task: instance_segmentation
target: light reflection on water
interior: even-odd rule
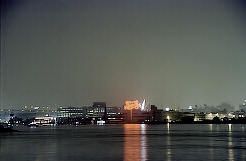
[[[229,124],[221,125],[182,125],[176,124],[156,125],[134,124],[124,124],[126,125],[104,126],[91,126],[71,127],[65,128],[63,127],[49,128],[23,129],[22,132],[10,134],[0,134],[0,161],[65,161],[69,160],[76,161],[89,161],[93,160],[104,161],[133,161],[158,160],[173,161],[194,161],[199,160],[203,161],[212,160],[230,160],[228,161],[246,160],[246,140],[245,129],[246,125],[233,125]]]
[[[228,158],[230,161],[234,161],[234,152],[232,138],[232,124],[228,124]]]
[[[146,131],[146,124],[141,124],[140,128],[141,126],[141,148],[140,146],[141,150],[141,160],[147,160],[147,146]]]
[[[171,150],[171,146],[170,131],[170,125],[171,124],[167,123],[167,138],[166,136],[167,140],[166,151],[165,149],[166,153],[166,159],[167,161],[171,161],[171,153],[172,155]]]
[[[214,147],[213,149],[214,145],[213,146],[214,142],[212,137],[211,136],[209,139],[209,156],[210,156],[209,160],[214,160],[214,156],[213,158],[214,154]],[[213,134],[213,124],[209,124],[209,128],[210,134]]]
[[[213,130],[213,124],[209,124],[209,128],[212,133]]]
[[[146,139],[146,135],[145,137],[146,131],[146,125],[144,124],[125,124],[124,127],[124,161],[142,161],[147,160],[147,150],[146,145],[147,147]]]

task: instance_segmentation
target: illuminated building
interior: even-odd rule
[[[164,112],[163,113],[163,117],[166,121],[167,122],[181,121],[182,113],[183,112],[171,111],[166,111]]]
[[[46,117],[36,117],[32,123],[29,125],[55,125],[56,123],[56,118],[54,117],[44,116]]]
[[[123,123],[124,121],[124,116],[123,109],[120,107],[107,107],[107,122],[111,124],[116,124]]]
[[[104,102],[94,102],[92,107],[88,107],[86,117],[91,118],[94,123],[97,123],[95,122],[103,120],[106,122],[104,123],[116,124],[123,123],[124,119],[123,115],[123,111],[122,108],[118,107],[106,107],[106,103]]]
[[[59,109],[58,107],[57,116],[57,117],[61,118],[68,117],[84,117],[86,114],[86,108],[84,107],[60,107]]]
[[[151,112],[147,111],[145,111],[145,105],[146,103],[144,99],[142,105],[138,100],[134,100],[132,101],[125,101],[124,108],[124,114],[125,122],[134,123],[140,123],[147,122],[151,121]]]
[[[100,119],[105,120],[107,120],[107,112],[106,103],[104,102],[93,102],[93,106],[91,107],[93,107],[94,115],[95,116]]]
[[[220,119],[224,118],[225,116],[226,118],[226,114],[222,113],[211,113],[213,112],[205,114],[205,119],[208,120],[212,120],[216,117]]]
[[[142,103],[138,103],[140,102],[138,100],[130,101],[125,101],[124,110],[124,119],[126,123],[144,123],[152,121],[152,114],[150,110],[148,112],[146,109],[146,103],[145,98]]]
[[[88,108],[87,109],[87,117],[90,118],[96,122],[99,120],[103,120],[106,122],[104,123],[116,124],[123,123],[124,119],[123,113],[123,109],[119,107],[106,107],[106,112],[104,107],[90,107]]]
[[[123,109],[119,107],[106,107],[106,103],[104,102],[94,102],[93,106],[75,107],[62,107],[58,108],[58,112],[57,115],[58,119],[58,123],[63,124],[73,124],[77,122],[78,122],[78,124],[90,123],[94,123],[95,124],[99,121],[105,121],[105,123],[109,123],[114,124],[123,123],[124,119],[123,113]]]
[[[124,118],[126,123],[139,123],[150,122],[151,120],[151,112],[149,111],[142,111],[139,109],[134,109],[130,110],[125,110],[124,113]]]
[[[90,122],[90,120],[86,119],[86,112],[87,107],[59,107],[57,111],[57,123],[58,125],[67,124],[86,124]]]

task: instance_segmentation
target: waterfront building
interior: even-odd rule
[[[73,118],[78,117],[85,117],[86,115],[86,107],[59,107],[57,111],[57,116],[58,118],[71,117]]]
[[[164,111],[163,114],[164,119],[168,122],[176,122],[189,123],[193,122],[195,117],[195,113],[190,112],[186,112],[172,111]]]
[[[228,116],[227,115],[226,113],[217,113],[209,112],[211,113],[206,113],[205,115],[205,119],[208,120],[213,120],[215,117],[220,119],[220,120]]]
[[[105,123],[110,123],[115,124],[122,123],[124,121],[123,110],[121,107],[107,107],[101,104],[102,105],[95,105],[94,103],[94,107],[87,107],[86,112],[87,110],[86,117],[89,118],[95,123],[99,120],[99,121],[104,119]]]
[[[163,114],[163,119],[167,121],[165,122],[172,122],[181,121],[182,113],[183,112],[180,112],[171,110],[169,111],[164,111]]]
[[[196,113],[188,112],[184,112],[182,113],[181,122],[186,123],[190,123],[194,122],[195,114]]]
[[[61,125],[64,124],[73,124],[77,125],[80,124],[86,124],[90,123],[90,119],[89,119],[86,117],[87,113],[87,107],[83,106],[85,107],[59,107],[57,111],[57,124]]]
[[[125,100],[124,109],[124,118],[125,122],[130,123],[137,123],[150,122],[151,120],[151,112],[146,110],[145,107],[145,101],[144,99],[142,104],[137,100],[128,101],[130,100],[126,101]]]
[[[124,121],[124,113],[123,108],[119,107],[107,107],[107,123],[112,124],[116,124],[123,123]]]
[[[231,118],[241,119],[246,117],[246,113],[243,111],[234,111],[236,112],[232,112],[228,113],[230,119]]]
[[[87,114],[88,114],[90,118],[91,116],[95,119],[97,119],[101,120],[101,119],[105,121],[106,119],[107,121],[107,111],[106,102],[93,102],[93,106],[92,107]]]
[[[149,111],[143,111],[139,109],[133,109],[131,110],[124,110],[124,119],[126,123],[143,123],[150,122],[152,117],[151,112]]]
[[[158,123],[165,122],[165,120],[163,116],[163,110],[162,109],[158,109],[157,106],[153,105],[151,105],[151,112],[150,110],[151,114],[151,122],[154,123]]]
[[[58,119],[58,123],[65,124],[74,124],[89,123],[97,124],[98,121],[105,121],[105,123],[122,123],[124,120],[123,113],[123,109],[118,107],[106,107],[106,103],[104,102],[94,102],[92,106],[76,107],[62,107],[58,108],[58,111],[57,115]]]
[[[49,116],[46,116],[42,117],[36,117],[32,123],[30,123],[30,125],[34,125],[38,126],[42,125],[40,126],[55,125],[56,123],[56,118],[54,117]]]
[[[200,122],[205,120],[206,119],[205,115],[206,117],[206,114],[202,112],[198,113],[195,113],[194,120],[196,122]]]

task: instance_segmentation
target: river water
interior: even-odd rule
[[[142,161],[146,160],[161,161],[199,161],[215,160],[222,161],[226,160],[235,161],[246,161],[246,125],[236,125],[226,124],[222,125],[202,124],[175,124],[155,125],[133,124],[127,124],[123,125],[115,125],[97,126],[93,125],[74,127],[76,126],[26,128],[19,128],[20,132],[8,134],[4,133],[0,133],[0,161]]]

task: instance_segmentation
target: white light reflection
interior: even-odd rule
[[[167,132],[169,135],[170,131],[170,123],[167,123]]]
[[[209,137],[209,145],[210,149],[209,147],[210,157],[211,157],[210,160],[214,160],[214,147],[213,149],[214,144],[213,146],[214,143],[213,138],[215,137]],[[213,132],[212,134],[213,130],[213,124],[209,124],[210,135],[213,135]]]
[[[167,123],[167,142],[166,155],[166,159],[167,161],[171,161],[171,147],[170,132],[170,125],[171,124]]]
[[[146,146],[147,148],[146,143],[146,124],[141,124],[141,161],[143,161],[147,160],[147,149]]]
[[[239,139],[242,141],[240,141],[241,145],[240,143],[241,147],[246,147],[246,138],[242,139],[244,138]],[[243,151],[241,151],[241,158],[242,156],[241,160],[246,160],[246,153]],[[245,132],[245,125],[241,125],[242,131]]]
[[[213,124],[209,124],[210,133],[211,132],[213,131]]]
[[[232,124],[228,124],[228,131],[230,135],[232,132]]]
[[[170,116],[168,114],[167,119],[168,123],[172,121],[170,121]]]
[[[234,151],[232,145],[233,147],[232,138],[232,124],[228,124],[228,160],[232,161],[236,160],[234,158]]]

